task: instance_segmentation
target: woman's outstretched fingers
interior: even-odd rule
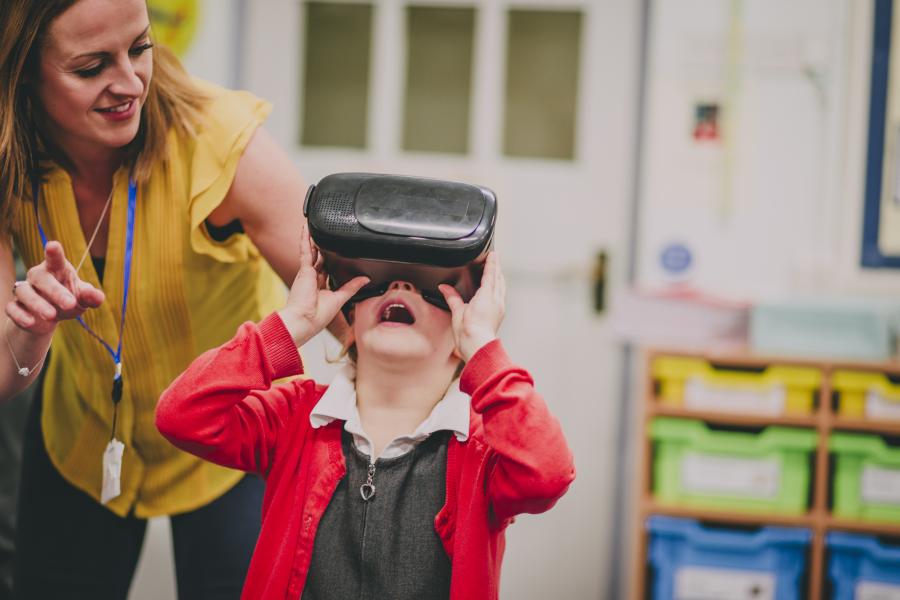
[[[90,308],[96,308],[100,306],[105,299],[105,295],[102,290],[98,289],[89,283],[79,280],[76,284],[76,288],[77,302],[80,307],[85,309]]]
[[[29,282],[24,282],[16,287],[16,300],[18,305],[24,310],[30,313],[34,316],[49,321],[55,319],[58,313],[57,309],[46,299],[36,291],[35,287]]]
[[[33,326],[36,322],[36,320],[32,314],[28,311],[18,302],[14,301],[9,301],[6,306],[6,315],[11,319],[14,324],[23,329],[27,329]]]
[[[68,274],[67,269],[68,264],[63,247],[58,241],[49,241],[46,246],[45,251],[45,261],[47,270],[55,277],[62,282]]]
[[[71,287],[74,282],[75,277],[74,269],[67,260],[62,245],[57,241],[51,241],[47,243],[43,265],[39,265],[29,270],[27,277],[28,281],[36,291],[48,301],[63,311],[68,311],[77,308],[77,300]]]

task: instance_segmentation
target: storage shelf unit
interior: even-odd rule
[[[828,445],[831,431],[863,432],[891,436],[900,436],[900,421],[855,419],[841,416],[834,409],[831,376],[835,371],[850,369],[884,373],[895,378],[900,377],[900,361],[877,362],[812,360],[773,356],[758,356],[747,354],[702,354],[659,349],[645,351],[644,384],[639,403],[639,430],[636,437],[636,464],[638,468],[635,517],[632,524],[631,599],[644,600],[646,592],[648,537],[645,527],[646,519],[652,515],[661,515],[690,518],[727,525],[750,526],[780,525],[809,528],[813,532],[807,573],[809,598],[821,598],[827,573],[825,561],[825,535],[831,531],[843,531],[884,536],[900,536],[900,522],[860,521],[837,517],[831,514],[829,504],[831,473]],[[649,434],[650,423],[654,418],[663,416],[696,419],[714,425],[756,428],[778,425],[807,428],[818,432],[817,448],[813,454],[809,510],[805,514],[795,515],[730,511],[717,508],[702,508],[672,505],[657,501],[652,494],[653,444]],[[788,415],[772,416],[700,410],[662,404],[657,396],[652,366],[655,359],[664,356],[679,356],[704,359],[710,363],[750,369],[762,369],[769,365],[807,366],[821,370],[823,377],[812,413],[808,415]]]

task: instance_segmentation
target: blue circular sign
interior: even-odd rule
[[[682,274],[689,269],[693,261],[692,255],[690,250],[686,245],[679,243],[673,243],[664,247],[660,254],[660,264],[665,271],[671,274]]]

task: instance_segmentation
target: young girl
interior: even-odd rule
[[[301,265],[284,309],[255,324],[246,322],[230,342],[199,357],[165,392],[158,405],[156,423],[162,434],[178,447],[219,464],[260,474],[267,480],[261,532],[243,590],[243,598],[497,599],[505,529],[516,514],[547,511],[566,491],[574,476],[573,457],[558,423],[535,390],[530,374],[510,361],[496,335],[504,313],[505,284],[495,254],[488,256],[479,290],[467,304],[451,286],[439,286],[450,312],[425,301],[419,291],[405,281],[394,281],[384,295],[360,301],[350,311],[354,358],[327,388],[305,378],[275,384],[274,380],[303,373],[297,349],[323,329],[368,279],[360,276],[333,292],[322,285],[321,258],[304,227],[301,237]]]

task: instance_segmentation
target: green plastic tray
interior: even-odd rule
[[[661,417],[653,420],[650,426],[650,436],[655,442],[653,494],[658,502],[672,505],[717,508],[727,510],[800,514],[807,512],[810,474],[810,454],[817,445],[818,434],[814,430],[776,426],[770,426],[759,433],[710,430],[702,421]]]
[[[838,516],[857,519],[900,522],[900,448],[891,448],[880,436],[867,434],[833,433],[829,440],[829,448],[836,456],[833,496],[834,500],[833,513]]]

